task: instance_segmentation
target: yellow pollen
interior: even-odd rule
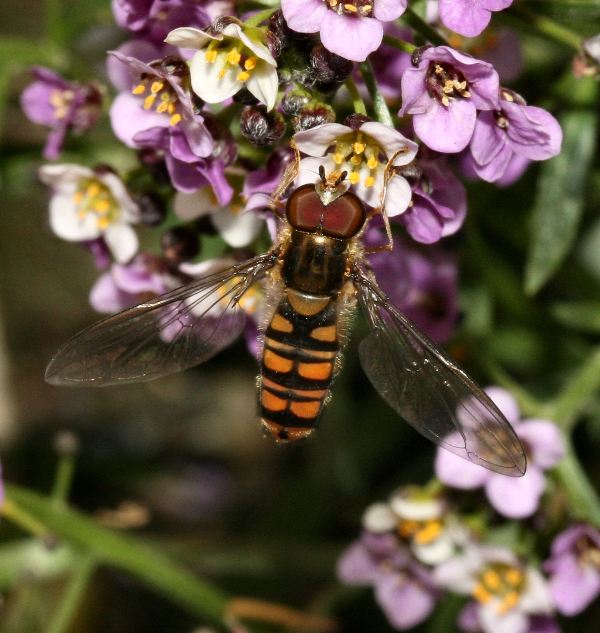
[[[143,84],[141,83],[139,84],[133,88],[132,93],[132,94],[136,95],[140,95],[144,93],[146,88],[147,87]]]
[[[336,164],[341,165],[344,161],[344,155],[338,152],[337,152],[333,154],[333,159]]]
[[[413,536],[418,529],[419,525],[417,521],[406,519],[408,520],[403,520],[398,524],[397,529],[400,535],[404,538],[408,538]]]
[[[257,58],[255,56],[251,56],[253,57],[249,57],[244,63],[244,66],[245,70],[249,71],[254,69],[256,66],[257,62]]]
[[[445,95],[444,95],[441,100],[442,104],[445,106],[449,106],[449,102],[450,104],[449,98]]]
[[[156,94],[160,92],[164,86],[164,82],[156,81],[151,84],[151,93]]]
[[[352,184],[357,184],[360,180],[360,174],[357,172],[351,172],[348,177],[348,181]]]
[[[84,195],[81,191],[76,191],[73,195],[73,200],[75,204],[79,204],[82,202]]]
[[[438,521],[429,521],[424,528],[418,531],[415,535],[414,539],[417,544],[428,544],[437,539],[440,535],[442,531],[442,524]]]
[[[435,73],[437,74],[441,74],[445,71],[444,70],[439,64],[436,64],[434,70]]]
[[[483,604],[488,603],[492,596],[481,584],[477,584],[473,589],[472,594],[475,599],[479,602]]]
[[[110,220],[106,217],[99,217],[97,221],[97,226],[99,229],[104,230],[110,225]]]
[[[241,82],[247,81],[250,77],[250,73],[247,71],[243,71],[239,73],[236,79]]]
[[[143,104],[143,108],[147,110],[151,109],[156,99],[156,95],[152,94],[145,98]]]
[[[350,159],[350,161],[349,161],[352,165],[357,166],[361,164],[362,160],[360,157],[361,156],[353,155]]]
[[[337,6],[338,2],[338,0],[329,0],[329,6],[333,8]]]
[[[482,576],[482,580],[486,587],[491,590],[494,591],[499,589],[501,584],[501,579],[499,575],[496,571],[489,569]]]
[[[168,92],[163,92],[160,96],[161,101],[166,102],[170,101],[171,99],[171,94],[170,96]]]
[[[516,568],[511,568],[506,571],[505,576],[506,582],[513,587],[521,584],[523,580],[523,575],[522,571]]]
[[[182,119],[182,118],[181,114],[177,113],[172,116],[171,117],[169,122],[171,126],[176,126]]]
[[[104,200],[100,199],[102,200],[97,200],[95,204],[95,210],[99,212],[100,213],[105,213],[109,210],[111,205],[109,201],[104,199]]]
[[[520,597],[519,593],[515,591],[510,591],[512,592],[507,593],[501,603],[498,605],[497,610],[499,614],[504,614],[511,610],[518,604]]]
[[[364,143],[356,142],[353,145],[353,149],[355,153],[356,154],[358,155],[365,151],[366,146]]]
[[[454,80],[453,83],[454,86],[457,90],[462,91],[466,89],[467,85],[466,79],[461,82],[457,81],[459,80]]]
[[[355,5],[349,4],[344,4],[344,8],[345,10],[350,12],[355,13],[357,12],[357,9]]]
[[[218,79],[222,79],[225,75],[226,73],[226,69],[224,68],[222,68],[219,72],[217,76],[218,76]]]
[[[378,165],[379,164],[377,159],[374,157],[370,157],[367,162],[367,166],[372,170],[375,169]]]
[[[234,49],[230,50],[226,57],[227,62],[232,65],[238,65],[241,59],[241,55],[238,50],[234,48]]]
[[[452,94],[453,91],[454,93],[454,84],[452,80],[447,80],[444,82],[444,86],[442,89],[444,93],[448,94]]]
[[[371,176],[369,176],[365,179],[364,183],[365,187],[370,188],[368,187],[372,187],[375,183],[375,178]]]
[[[169,114],[173,114],[175,112],[176,106],[173,102],[169,102],[168,107],[167,105],[167,110]]]
[[[373,8],[372,5],[366,4],[368,5],[363,5],[361,8],[361,13],[364,15],[366,15],[371,12],[372,8]]]
[[[95,182],[91,182],[87,187],[85,192],[87,196],[92,197],[96,197],[100,193],[101,189],[99,184]]]
[[[215,49],[211,50],[207,50],[205,54],[205,60],[209,63],[213,63],[216,61],[217,57],[217,51],[218,50]]]
[[[470,98],[471,94],[470,91],[466,90],[464,90],[461,94],[462,97],[466,98]]]
[[[161,104],[156,108],[156,112],[161,113],[163,113],[167,111],[168,107],[168,103],[163,101],[163,102],[159,103]]]

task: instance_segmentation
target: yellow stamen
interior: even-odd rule
[[[449,98],[445,95],[444,95],[441,100],[442,104],[445,106],[449,106],[449,102],[450,104]]]
[[[171,99],[171,95],[167,92],[163,92],[160,96],[161,101],[166,102],[167,102]]]
[[[243,71],[239,73],[237,77],[237,80],[241,82],[247,81],[250,77],[250,73],[246,71]]]
[[[418,529],[419,525],[417,521],[411,520],[403,520],[398,524],[397,529],[400,535],[404,538],[408,538],[413,536]]]
[[[156,81],[151,84],[151,93],[156,94],[160,92],[164,86],[164,82]]]
[[[173,114],[175,111],[176,107],[175,103],[171,102],[170,101],[167,107],[167,111],[169,114]]]
[[[357,166],[361,164],[362,160],[360,157],[361,156],[353,155],[350,159],[350,161],[349,161],[352,165]]]
[[[337,152],[333,154],[333,159],[336,164],[341,165],[344,161],[345,156],[338,152]]]
[[[418,531],[415,535],[414,539],[417,544],[428,544],[437,539],[440,535],[442,531],[442,524],[438,521],[429,521],[424,528]]]
[[[481,584],[477,584],[473,589],[472,594],[475,599],[479,602],[483,604],[489,602],[492,596]]]
[[[505,576],[506,582],[511,586],[515,587],[521,584],[523,580],[523,572],[516,568],[511,568],[506,571]]]
[[[169,122],[171,126],[175,126],[176,125],[182,120],[182,116],[178,113],[177,113],[172,116],[171,117]]]
[[[244,68],[249,71],[252,70],[256,67],[257,61],[257,57],[253,56],[247,59],[244,63]]]
[[[142,83],[139,84],[133,88],[132,93],[132,94],[136,95],[140,95],[144,93],[146,89],[146,86]]]
[[[349,4],[344,4],[344,9],[347,11],[352,13],[356,13],[357,12],[357,8],[355,5]]]
[[[375,178],[371,176],[369,176],[365,179],[364,183],[365,187],[370,188],[368,187],[372,187],[375,183]]]
[[[105,199],[100,199],[102,200],[97,200],[95,204],[95,210],[99,212],[100,213],[105,213],[109,210],[111,205],[109,201]]]
[[[348,180],[352,185],[357,184],[360,180],[360,174],[357,172],[351,172],[348,177]]]
[[[365,151],[366,145],[363,143],[359,142],[355,142],[354,144],[353,142],[353,149],[355,153],[356,154],[358,155]]]
[[[222,68],[217,75],[218,79],[222,79],[225,75],[226,73],[226,69],[224,68]]]
[[[75,204],[78,204],[82,202],[84,195],[81,191],[76,191],[73,195],[73,200]]]
[[[495,570],[489,569],[482,575],[482,580],[486,587],[491,590],[494,591],[500,588],[501,583],[501,579],[499,575]]]
[[[519,593],[515,591],[510,591],[512,592],[507,593],[501,603],[498,605],[497,610],[499,614],[504,614],[511,610],[518,604],[520,597]]]
[[[156,109],[156,112],[159,113],[163,113],[167,111],[168,107],[168,103],[167,103],[163,101]]]
[[[87,196],[92,197],[96,197],[100,193],[101,189],[99,184],[95,182],[91,182],[87,187],[85,192]]]
[[[241,59],[241,55],[238,50],[234,48],[234,49],[230,50],[226,57],[227,62],[232,65],[238,65]]]
[[[106,217],[99,217],[97,221],[97,226],[100,230],[104,230],[107,229],[110,224],[110,220]]]
[[[205,54],[205,60],[209,63],[213,63],[215,62],[217,58],[217,54],[218,54],[216,49],[211,49],[213,50],[207,50]]]
[[[372,170],[376,168],[377,167],[379,163],[377,159],[373,156],[369,158],[367,162],[367,166]]]
[[[156,95],[152,94],[145,98],[143,104],[143,108],[147,110],[151,109],[156,99]]]

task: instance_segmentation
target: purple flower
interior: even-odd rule
[[[376,599],[392,626],[400,630],[405,630],[417,625],[428,617],[434,608],[438,593],[433,583],[430,571],[415,560],[404,546],[400,545],[393,534],[377,535],[365,533],[360,540],[351,545],[338,561],[337,571],[338,577],[344,584],[374,586]]]
[[[546,619],[553,609],[550,593],[545,579],[536,568],[522,564],[511,551],[500,547],[483,546],[473,543],[466,547],[464,553],[438,565],[433,573],[434,581],[441,587],[458,594],[469,595],[477,602],[472,608],[475,613],[461,615],[461,623],[466,631],[474,631],[476,626],[484,633],[526,633],[537,630],[531,627],[540,615]]]
[[[458,274],[455,260],[441,249],[431,248],[423,250],[417,248],[406,240],[395,238],[392,252],[375,253],[368,258],[382,289],[390,296],[392,301],[407,317],[413,321],[435,341],[442,342],[450,338],[458,319]],[[382,242],[378,229],[370,229],[366,238],[367,243]]]
[[[527,453],[528,465],[526,474],[518,479],[491,472],[468,463],[448,451],[438,449],[435,464],[436,475],[444,484],[461,489],[471,489],[484,486],[488,499],[493,507],[504,516],[512,518],[524,518],[533,515],[537,508],[545,487],[544,471],[553,467],[564,455],[564,443],[558,427],[549,421],[537,419],[520,420],[518,405],[509,392],[497,387],[490,387],[485,390],[514,428]]]
[[[422,160],[416,166],[416,174],[412,177],[406,174],[412,188],[412,197],[411,204],[405,213],[398,217],[399,222],[403,223],[412,238],[421,243],[429,244],[437,241],[443,237],[453,234],[462,226],[467,210],[467,202],[466,191],[463,184],[451,171],[443,160],[430,161]]]
[[[498,73],[502,82],[511,82],[517,79],[522,72],[523,64],[522,44],[519,35],[515,30],[508,28],[495,28],[487,30],[476,42],[472,50],[479,58],[492,64]]]
[[[110,271],[100,276],[90,291],[90,303],[95,310],[100,313],[112,314],[135,305],[146,299],[154,297],[164,293],[181,285],[182,281],[169,273],[163,261],[159,258],[146,253],[140,253],[135,259],[128,264],[113,264]]]
[[[557,155],[560,151],[562,139],[562,131],[556,119],[543,109],[533,106],[527,106],[524,100],[518,94],[503,88],[498,108],[493,111],[479,113],[470,146],[474,171],[482,179],[493,182],[504,177],[515,155],[528,160],[544,160]]]
[[[458,620],[459,628],[467,633],[484,633],[484,629],[479,617],[479,605],[475,602],[469,602],[463,609],[459,615]],[[531,615],[528,619],[526,633],[560,633],[560,630],[555,620],[551,616],[537,615]]]
[[[600,532],[591,526],[584,524],[578,524],[572,526],[557,536],[552,545],[551,558],[545,563],[544,568],[550,575],[550,589],[558,610],[564,615],[573,616],[583,611],[600,593]]]
[[[75,134],[82,134],[94,126],[100,117],[102,108],[102,92],[99,86],[93,82],[83,83],[69,82],[53,71],[43,67],[37,67],[32,70],[35,81],[26,88],[21,95],[21,107],[28,118],[33,122],[51,128],[44,150],[44,157],[49,160],[58,158],[63,148],[67,133],[71,131]]]
[[[476,59],[446,46],[428,48],[422,51],[416,67],[407,69],[403,74],[401,87],[402,93],[402,107],[398,115],[413,115],[412,119],[415,132],[427,146],[439,152],[448,153],[458,152],[465,148],[471,139],[475,126],[477,110],[493,110],[497,108],[499,99],[499,78],[491,64]]]
[[[344,58],[355,61],[363,61],[380,46],[383,35],[383,23],[395,20],[406,10],[407,0],[351,0],[347,2],[334,2],[322,0],[282,0],[281,6],[284,17],[291,29],[303,33],[312,33],[319,32],[322,43],[328,50]]]
[[[118,25],[134,33],[139,37],[158,43],[162,42],[170,31],[180,26],[190,26],[202,28],[208,25],[214,17],[209,12],[206,5],[215,3],[192,0],[112,0],[113,14]]]
[[[383,43],[370,57],[374,73],[381,92],[389,103],[397,103],[400,97],[400,90],[401,78],[406,69],[411,66],[411,56],[395,47]],[[387,23],[384,29],[384,34],[399,38],[408,42],[412,41],[412,32],[407,29],[400,29],[393,23]],[[362,83],[362,76],[357,72],[357,81]]]
[[[440,17],[443,23],[447,28],[467,37],[474,37],[480,34],[490,22],[492,12],[502,10],[508,7],[512,4],[513,0],[439,0],[439,7]]]

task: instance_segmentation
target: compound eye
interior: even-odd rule
[[[350,192],[346,192],[338,198],[325,207],[322,226],[323,233],[330,236],[339,238],[348,239],[356,235],[362,228],[366,220],[366,212],[363,204],[357,196]]]

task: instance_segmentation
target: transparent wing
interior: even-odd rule
[[[67,386],[102,386],[152,380],[202,363],[232,343],[241,334],[247,316],[238,306],[239,298],[275,263],[276,258],[269,253],[204,278],[102,320],[77,334],[60,349],[48,365],[45,378],[51,384]]]
[[[425,437],[459,456],[493,471],[512,476],[522,476],[526,469],[526,457],[522,446],[512,427],[486,393],[476,384],[405,317],[393,305],[373,280],[358,272],[356,278],[359,300],[372,332],[361,342],[359,349],[361,364],[370,381],[378,392],[395,411]]]

